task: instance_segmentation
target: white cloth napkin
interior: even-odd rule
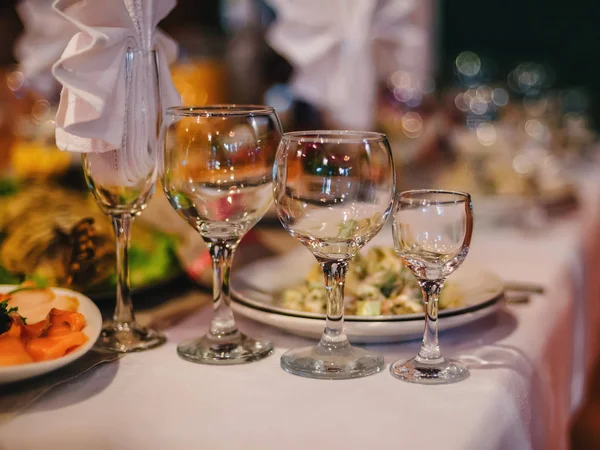
[[[125,60],[128,49],[149,51],[155,49],[158,55],[161,101],[162,108],[181,104],[181,99],[173,84],[168,65],[177,55],[177,43],[155,27],[175,6],[177,0],[55,0],[54,7],[62,16],[80,30],[69,42],[62,56],[53,69],[54,75],[63,85],[56,121],[56,140],[59,148],[70,151],[99,153],[93,156],[96,167],[105,166],[105,182],[117,185],[132,185],[156,163],[156,148],[149,150],[148,145],[156,145],[156,128],[155,111],[147,109],[153,107],[152,65],[134,65],[131,72],[127,74]]]
[[[79,29],[55,11],[52,5],[54,0],[22,0],[16,5],[16,10],[24,26],[24,30],[15,43],[14,54],[27,84],[44,96],[51,96],[56,93],[59,86],[51,71],[53,64],[58,61],[69,41]]]
[[[283,55],[294,67],[292,86],[296,95],[324,109],[338,125],[358,129],[370,129],[373,125],[377,83],[379,76],[390,76],[389,68],[412,70],[419,64],[419,53],[424,53],[425,32],[411,20],[411,15],[418,3],[414,0],[267,0],[277,13],[277,19],[267,34],[267,40],[274,50]]]

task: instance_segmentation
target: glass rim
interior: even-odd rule
[[[282,135],[282,140],[301,143],[306,142],[331,143],[354,143],[374,141],[377,142],[387,141],[387,136],[383,133],[371,131],[351,130],[308,130],[302,131],[287,132]]]
[[[247,116],[257,116],[270,115],[275,113],[275,109],[269,106],[249,104],[213,104],[215,105],[193,106],[175,106],[167,108],[166,113],[174,116],[191,117],[224,117]]]
[[[395,196],[399,203],[411,205],[422,204],[424,200],[431,204],[439,205],[458,204],[469,202],[471,201],[471,195],[468,193],[460,191],[455,191],[439,189],[419,189],[415,190],[409,190],[398,193]],[[432,199],[414,198],[420,196],[429,195],[432,194],[439,194],[443,195],[454,196],[454,199],[442,199],[438,200]]]

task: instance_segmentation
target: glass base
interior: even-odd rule
[[[458,361],[441,358],[434,363],[427,362],[418,356],[406,361],[397,361],[390,366],[390,371],[393,376],[404,381],[420,384],[446,384],[458,382],[468,378],[469,372],[467,368]]]
[[[267,341],[259,341],[248,337],[240,332],[237,332],[229,336],[220,337],[209,334],[194,340],[182,342],[178,345],[177,350],[180,357],[186,360],[197,363],[219,365],[226,365],[241,364],[262,359],[272,354],[274,349],[273,344]]]
[[[372,354],[362,349],[353,347],[349,344],[338,347],[328,348],[320,345],[290,350],[281,356],[281,366],[286,372],[296,375],[310,378],[334,380],[341,379],[350,379],[364,377],[378,373],[384,368],[384,360],[382,356]]]
[[[161,333],[157,331],[143,327],[136,323],[123,323],[109,322],[104,324],[100,336],[95,345],[97,349],[114,352],[125,353],[142,351],[158,347],[166,342],[166,337]]]

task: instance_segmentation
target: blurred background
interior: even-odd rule
[[[505,81],[509,72],[522,62],[533,62],[546,65],[553,70],[551,86],[555,88],[582,88],[591,102],[589,106],[591,115],[596,119],[600,118],[599,93],[595,85],[600,75],[600,62],[593,56],[599,54],[600,46],[596,25],[600,15],[600,5],[592,0],[577,0],[572,2],[533,0],[523,1],[511,0],[483,3],[473,0],[464,0],[459,2],[424,0],[430,7],[434,68],[432,75],[441,83],[439,87],[456,85],[454,61],[462,51],[473,51],[490,62],[489,75],[494,81]],[[272,52],[264,41],[265,30],[275,17],[275,13],[263,0],[179,0],[177,7],[161,25],[164,30],[182,42],[184,54],[195,57],[211,58],[223,63],[226,58],[226,50],[236,45],[237,32],[244,27],[244,36],[256,39],[256,51],[260,57],[256,68],[262,81],[260,89],[252,91],[255,101],[260,101],[269,85],[288,81],[292,71],[285,61]],[[15,8],[17,1],[5,0],[0,4],[0,22],[3,32],[3,42],[0,48],[0,64],[5,67],[16,62],[13,44],[24,29]],[[244,94],[231,89],[232,101],[244,98]]]
[[[179,0],[176,9],[159,25],[180,43],[179,57],[170,70],[185,104],[246,103],[267,104],[276,107],[285,131],[330,128],[374,129],[387,133],[397,166],[399,188],[437,187],[470,191],[477,205],[478,227],[516,226],[526,230],[539,230],[578,208],[574,179],[582,170],[595,171],[598,163],[597,127],[600,122],[600,40],[598,32],[600,1],[506,0],[502,1],[380,0],[347,3],[349,8],[340,10],[327,1],[306,0],[294,3],[281,0]],[[0,59],[0,283],[14,283],[32,278],[58,285],[65,277],[63,260],[73,242],[72,229],[82,217],[93,217],[97,225],[95,270],[81,273],[77,287],[99,299],[114,294],[114,243],[110,225],[91,200],[84,185],[78,157],[57,150],[54,140],[54,117],[61,89],[49,71],[75,30],[51,12],[51,0],[4,1],[0,3],[0,28],[3,32]],[[130,262],[133,287],[141,289],[168,283],[185,273],[202,282],[208,264],[194,231],[175,217],[170,228],[164,214],[175,214],[159,194],[134,230]],[[600,406],[575,429],[581,446],[600,424]],[[262,226],[278,225],[275,215],[267,214]]]
[[[563,2],[541,0],[493,2],[424,0],[417,2],[405,0],[376,0],[373,8],[387,13],[348,12],[366,17],[341,30],[325,6],[310,0],[298,11],[288,10],[276,0],[180,0],[175,10],[160,25],[180,43],[180,58],[172,67],[173,78],[186,104],[233,103],[265,103],[276,107],[286,131],[311,128],[369,128],[388,133],[399,166],[454,162],[452,173],[447,173],[444,182],[466,189],[475,183],[465,178],[477,178],[477,189],[489,193],[546,189],[548,174],[531,177],[543,151],[568,163],[589,157],[595,137],[595,125],[600,119],[600,98],[596,80],[600,78],[600,64],[595,56],[600,50],[595,25],[600,16],[600,4],[591,0],[579,0],[568,5]],[[69,32],[36,32],[35,17],[16,1],[4,1],[0,7],[0,23],[5,35],[0,51],[0,66],[4,68],[6,83],[2,83],[0,125],[6,142],[0,163],[6,167],[12,159],[16,172],[29,170],[6,139],[51,132],[51,125],[43,126],[46,119],[51,121],[60,90],[49,73],[49,54],[61,55],[47,41],[68,42]],[[511,182],[500,182],[481,155],[472,153],[500,153],[497,148],[509,146],[512,153],[504,158],[509,167],[497,170]],[[364,49],[348,50],[355,33]],[[469,152],[470,164],[456,163],[456,157]],[[409,185],[431,183],[419,174],[416,180],[407,180]],[[323,50],[307,49],[310,38]],[[31,0],[29,4],[50,4],[50,0]],[[526,152],[522,149],[536,146],[544,149]],[[296,14],[300,32],[290,17]],[[311,17],[321,18],[311,25]]]
[[[395,159],[399,189],[437,187],[469,191],[477,202],[478,226],[516,226],[528,230],[537,230],[578,208],[573,172],[594,169],[597,158],[597,125],[600,120],[599,62],[600,44],[596,31],[600,3],[588,0],[567,3],[539,0],[494,2],[423,0],[379,0],[341,3],[306,0],[299,2],[280,0],[180,0],[171,14],[159,25],[180,43],[179,57],[171,66],[172,76],[185,104],[246,103],[267,104],[276,107],[285,131],[330,128],[378,130],[387,133]],[[35,276],[60,284],[61,274],[53,270],[75,222],[84,213],[97,221],[100,268],[81,282],[85,291],[105,289],[114,282],[111,228],[86,194],[78,155],[58,151],[54,141],[54,117],[61,89],[50,70],[76,29],[53,11],[50,0],[3,1],[0,7],[0,24],[4,38],[0,50],[0,193],[4,198],[0,205],[0,283]],[[172,265],[198,268],[197,246],[179,245],[188,227],[170,229],[150,223],[134,237],[132,264],[134,286],[158,282],[173,275]],[[159,194],[144,222],[170,208]],[[263,225],[278,224],[272,212],[265,217]],[[31,211],[47,218],[32,225]]]
[[[597,125],[600,120],[599,62],[600,42],[595,31],[600,14],[600,3],[587,0],[566,3],[537,0],[493,2],[424,0],[383,0],[342,2],[267,0],[182,0],[160,26],[180,43],[179,54],[170,71],[185,104],[246,103],[268,104],[276,108],[285,131],[331,128],[380,130],[388,135],[396,165],[398,189],[436,187],[469,191],[477,203],[478,227],[515,227],[538,231],[579,207],[573,179],[583,170],[595,170],[597,157]],[[4,37],[0,50],[0,255],[0,282],[10,283],[33,277],[59,285],[66,274],[56,263],[66,257],[73,225],[84,216],[96,220],[98,252],[91,271],[81,276],[79,289],[113,295],[113,238],[108,221],[99,212],[85,189],[78,155],[57,150],[54,138],[54,119],[61,88],[50,71],[76,29],[51,9],[52,0],[3,1],[0,7],[0,25]],[[161,194],[156,196],[134,234],[131,261],[133,286],[150,286],[170,280],[183,271],[200,280],[207,266],[199,256],[203,245],[193,231],[174,216],[173,221],[152,220],[173,213]],[[261,223],[265,226],[278,226],[278,220],[271,211]]]

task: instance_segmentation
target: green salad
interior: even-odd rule
[[[175,237],[149,227],[138,234],[133,226],[133,234],[129,252],[129,263],[130,281],[132,288],[139,288],[159,282],[174,276],[181,271],[176,255],[176,249],[177,241]],[[116,286],[117,282],[116,272],[112,271],[108,278],[96,285],[89,288],[86,292],[111,291]]]
[[[409,270],[404,267],[392,247],[375,247],[362,254],[358,254],[349,265],[345,287],[345,314],[360,316],[398,315],[424,312],[421,290],[415,278]],[[287,309],[316,313],[326,313],[327,294],[321,267],[315,264],[302,284],[286,289],[281,293],[280,306]],[[440,309],[456,308],[462,305],[463,297],[458,286],[448,281],[441,293],[439,304]]]

